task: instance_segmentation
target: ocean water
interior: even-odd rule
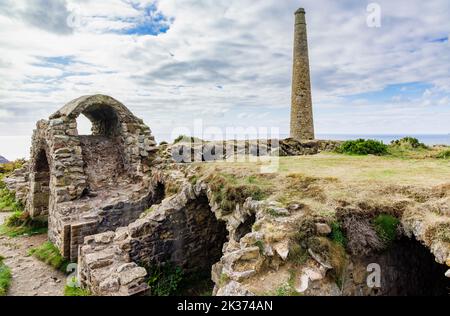
[[[318,139],[341,140],[354,140],[359,138],[368,139],[373,139],[381,141],[386,144],[388,144],[393,140],[401,139],[408,136],[417,138],[421,142],[427,145],[450,145],[450,134],[432,135],[433,134],[413,135],[366,135],[362,135],[340,134],[317,134],[316,137]]]

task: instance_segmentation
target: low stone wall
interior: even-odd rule
[[[126,226],[139,218],[143,211],[152,205],[161,201],[163,197],[160,192],[155,191],[152,186],[146,181],[147,187],[141,188],[137,185],[119,186],[118,191],[123,191],[121,195],[116,191],[109,192],[108,196],[102,195],[95,198],[75,203],[63,203],[59,205],[60,212],[54,216],[49,217],[49,225],[54,228],[49,231],[49,238],[60,250],[65,257],[73,261],[77,259],[79,246],[84,243],[84,238],[91,235],[117,229],[117,228]]]
[[[182,142],[168,146],[168,149],[173,160],[177,162],[194,162],[224,160],[232,157],[241,155],[260,156],[272,156],[276,155],[283,156],[297,156],[318,154],[323,151],[333,151],[343,143],[339,141],[323,140],[300,141],[290,138],[280,140],[260,140],[238,141],[202,141],[190,143]]]

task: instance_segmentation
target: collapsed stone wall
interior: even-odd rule
[[[255,201],[250,198],[233,210],[224,213],[214,201],[212,192],[208,183],[200,178],[194,185],[188,181],[193,172],[188,165],[185,172],[176,171],[174,167],[160,174],[159,179],[178,179],[179,190],[177,194],[167,198],[136,222],[115,231],[88,237],[80,250],[79,271],[81,283],[98,295],[131,295],[147,291],[145,267],[169,262],[186,267],[190,260],[196,261],[198,254],[208,248],[210,238],[224,237],[219,232],[214,235],[198,232],[191,236],[183,225],[188,213],[199,210],[191,205],[202,205],[202,217],[208,212],[226,225],[227,238],[222,248],[222,255],[211,267],[211,278],[215,285],[213,295],[249,295],[274,293],[274,284],[290,281],[295,292],[307,295],[382,295],[429,294],[440,295],[444,293],[449,279],[444,276],[450,264],[450,244],[441,239],[429,238],[431,228],[440,223],[449,223],[446,216],[429,217],[429,212],[423,213],[423,217],[411,215],[421,211],[407,209],[398,214],[402,220],[402,237],[386,251],[370,250],[368,255],[360,256],[346,253],[328,238],[332,228],[326,217],[309,216],[307,207],[300,204],[283,205],[269,200]],[[382,290],[370,288],[366,285],[367,267],[372,261],[380,264],[383,272]],[[292,262],[299,259],[300,251],[296,248],[299,231],[308,235],[308,241],[303,246],[307,255],[301,265],[292,266]],[[207,229],[211,224],[204,221],[197,222]],[[431,272],[422,278],[421,270]],[[413,276],[416,282],[408,281]],[[428,288],[423,289],[424,284],[429,284]],[[292,269],[296,270],[293,280]],[[303,226],[304,221],[308,222],[308,226]]]
[[[343,143],[341,141],[323,140],[304,140],[302,141],[289,138],[280,140],[275,139],[263,140],[251,140],[243,141],[239,140],[223,141],[206,141],[182,142],[174,144],[168,147],[170,158],[177,162],[186,162],[219,161],[228,159],[242,155],[257,156],[292,156],[313,155],[325,151],[333,151]]]
[[[148,289],[144,281],[147,272],[141,266],[149,267],[169,263],[182,267],[187,272],[202,270],[211,271],[212,265],[219,261],[225,249],[240,249],[239,240],[236,236],[239,227],[254,213],[250,207],[239,207],[230,213],[224,213],[219,209],[217,204],[211,203],[211,192],[203,182],[193,185],[186,180],[183,175],[179,174],[175,178],[183,178],[179,193],[163,200],[161,204],[153,206],[150,212],[144,217],[129,225],[111,232],[86,238],[84,245],[80,248],[79,263],[79,278],[82,284],[98,295],[127,295],[140,293]],[[251,252],[259,254],[257,247],[252,247]],[[167,179],[167,175],[162,175],[158,178]],[[131,268],[123,270],[125,266]]]

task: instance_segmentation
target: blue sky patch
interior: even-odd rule
[[[121,34],[132,35],[151,35],[156,36],[162,33],[166,33],[169,29],[174,20],[175,19],[167,17],[159,11],[155,3],[153,3],[145,7],[141,7],[136,3],[129,3],[133,8],[141,12],[141,16],[134,18],[122,19],[122,21],[128,22],[134,25],[129,28],[125,29],[120,32]]]
[[[433,39],[429,42],[436,43],[443,43],[448,42],[448,36],[446,37],[439,38]]]
[[[44,67],[52,67],[52,68],[60,66],[65,66],[71,64],[75,62],[75,57],[73,56],[64,56],[44,57],[39,56],[37,57],[40,61],[39,62],[34,64],[35,66]]]
[[[424,82],[409,82],[411,83],[394,84],[386,86],[383,90],[345,96],[345,99],[350,100],[348,101],[365,100],[372,102],[370,103],[391,102],[395,97],[410,98],[417,98],[421,96],[425,91],[434,85]]]

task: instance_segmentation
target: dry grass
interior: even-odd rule
[[[360,200],[374,200],[383,205],[383,201],[389,202],[393,200],[411,199],[415,200],[426,199],[427,192],[433,187],[443,186],[449,183],[450,175],[450,162],[443,160],[431,158],[409,159],[390,157],[360,156],[351,156],[328,153],[323,153],[313,156],[281,157],[279,163],[279,171],[272,174],[260,174],[261,163],[249,162],[222,162],[198,164],[200,170],[199,174],[218,174],[245,179],[253,179],[252,185],[261,187],[266,191],[270,188],[270,198],[286,205],[300,201],[304,202],[323,213],[329,213],[329,208],[334,209],[342,200],[350,203]],[[417,192],[422,192],[419,197]]]

